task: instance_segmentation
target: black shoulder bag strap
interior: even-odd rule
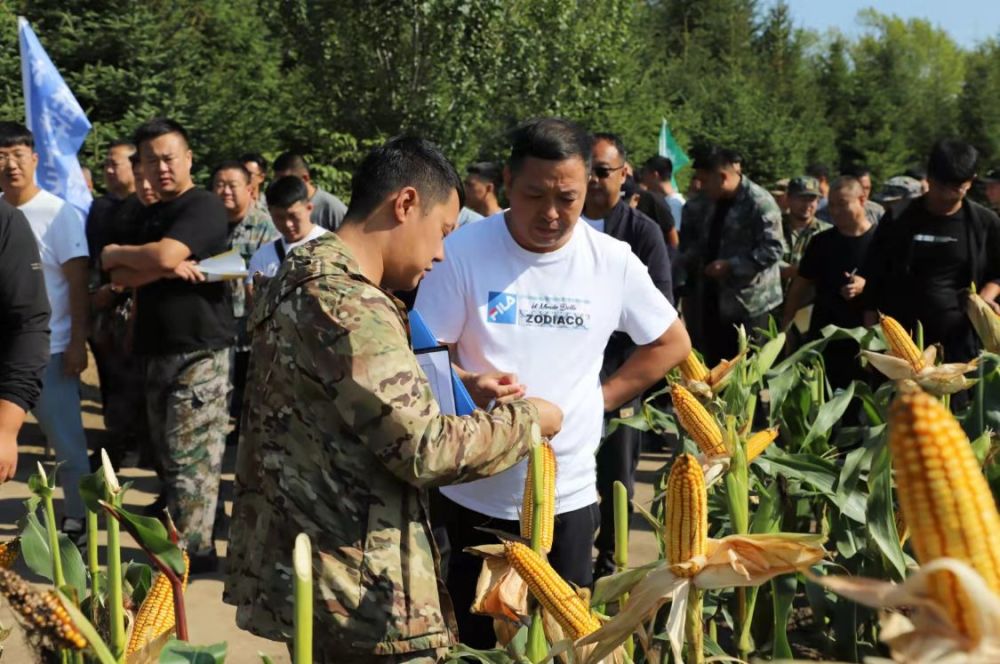
[[[286,254],[286,249],[282,240],[278,238],[274,244],[276,253],[280,264],[285,260]]]

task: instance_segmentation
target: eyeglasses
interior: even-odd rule
[[[0,152],[0,167],[4,166],[8,163],[17,163],[21,165],[24,165],[30,162],[32,152],[23,151],[25,152]]]
[[[612,168],[607,166],[595,166],[591,169],[593,173],[597,178],[602,179],[609,177],[612,172],[625,168],[624,164],[621,166]]]

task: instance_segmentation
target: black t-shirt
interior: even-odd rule
[[[710,263],[718,259],[721,248],[722,236],[725,219],[732,206],[735,199],[729,198],[716,201],[713,214],[709,221],[705,261],[706,266]]]
[[[969,256],[970,222],[963,209],[949,217],[931,214],[921,205],[909,222],[912,241],[909,266],[912,282],[907,301],[912,319],[922,321],[927,343],[943,341],[951,335],[955,329],[965,326],[967,292],[972,279]]]
[[[807,246],[798,268],[799,275],[813,282],[815,289],[815,298],[810,327],[810,336],[816,336],[823,327],[831,324],[847,328],[862,326],[864,307],[859,297],[849,300],[844,299],[840,292],[850,279],[844,274],[861,269],[875,233],[874,226],[860,236],[846,236],[833,227],[815,235]]]
[[[229,347],[234,343],[235,329],[229,287],[223,282],[192,284],[180,279],[162,279],[139,288],[137,297],[136,349],[139,354],[155,355],[171,354]],[[202,189],[193,188],[174,200],[155,204],[145,209],[142,222],[143,241],[147,243],[169,238],[185,244],[191,251],[191,260],[201,260],[227,250],[228,225],[224,207],[218,197]]]
[[[91,264],[95,263],[100,256],[101,252],[106,245],[116,243],[112,238],[114,222],[125,199],[119,199],[106,194],[93,200],[87,216],[85,228]]]

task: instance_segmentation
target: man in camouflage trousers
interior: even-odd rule
[[[134,246],[111,244],[104,248],[101,259],[114,284],[137,288],[135,350],[143,357],[150,437],[162,476],[167,507],[189,550],[191,574],[214,571],[219,563],[212,536],[228,420],[229,364],[235,330],[229,287],[223,282],[207,282],[196,262],[226,251],[228,231],[225,209],[217,196],[195,186],[191,178],[192,156],[185,130],[174,121],[158,118],[141,125],[134,135],[142,170],[160,199],[143,212],[141,243]]]
[[[253,203],[251,174],[240,161],[229,161],[221,164],[215,169],[212,179],[213,191],[223,201],[229,226],[229,248],[236,250],[247,266],[253,256],[261,247],[277,238],[278,234],[267,211],[261,209]],[[242,278],[226,282],[231,290],[233,313],[237,327],[237,337],[231,360],[231,375],[232,391],[229,412],[236,421],[236,427],[230,435],[230,443],[238,439],[239,421],[246,380],[250,349],[246,325],[246,312],[247,292]]]
[[[739,172],[735,152],[717,147],[701,150],[694,163],[696,173],[703,183],[702,189],[709,202],[702,221],[687,231],[682,239],[681,256],[690,281],[696,280],[695,296],[687,300],[697,311],[684,313],[699,319],[695,328],[701,333],[692,340],[711,365],[738,352],[736,326],[743,325],[749,332],[766,324],[768,314],[783,301],[779,264],[785,251],[780,210],[770,193]]]
[[[412,290],[432,264],[443,259],[443,237],[454,229],[461,204],[462,183],[455,169],[436,148],[418,138],[399,138],[369,153],[352,180],[351,206],[342,227],[290,252],[275,277],[257,288],[249,321],[252,343],[247,400],[236,468],[236,490],[224,600],[237,606],[237,625],[258,635],[293,645],[292,547],[297,534],[304,531],[312,541],[315,587],[314,658],[322,662],[438,662],[457,640],[454,611],[439,574],[439,557],[429,527],[427,488],[481,478],[508,469],[528,454],[532,440],[557,433],[563,416],[553,404],[537,399],[516,400],[462,418],[441,413],[410,346],[407,314],[389,290]]]

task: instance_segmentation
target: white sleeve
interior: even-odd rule
[[[52,231],[48,234],[52,241],[53,250],[58,264],[63,265],[71,259],[89,256],[84,222],[81,216],[71,204],[65,203],[57,213],[53,223]]]
[[[448,257],[448,246],[446,241],[445,260],[432,268],[421,281],[414,306],[438,340],[444,343],[456,343],[461,335],[467,315],[465,293],[467,288],[456,260]]]
[[[660,337],[678,318],[677,312],[662,293],[655,286],[646,267],[634,253],[628,251],[625,265],[622,301],[622,307],[619,320],[618,330],[627,333],[634,343],[641,346],[650,343]]]

